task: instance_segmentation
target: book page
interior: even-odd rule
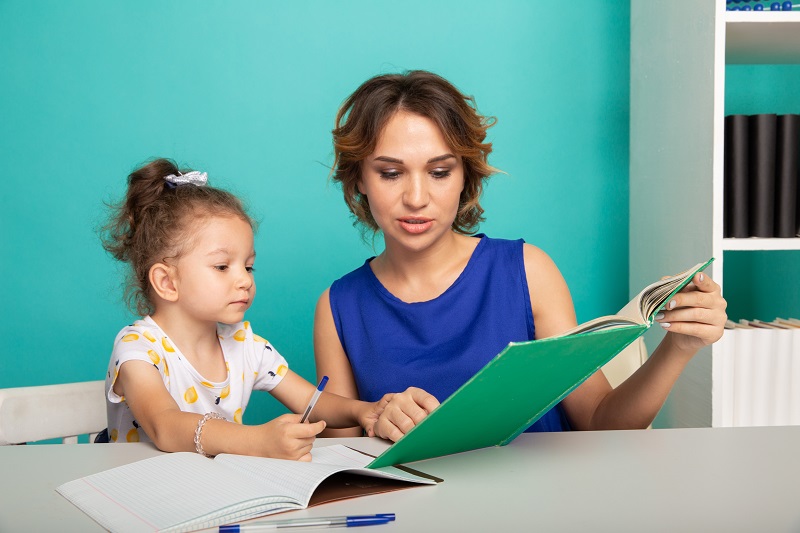
[[[282,509],[301,507],[297,502],[285,497],[282,490],[265,490],[264,484],[242,476],[208,458],[190,452],[177,452],[140,461],[95,474],[61,485],[56,490],[107,529],[122,532],[161,531],[180,524],[198,523],[193,529],[226,523],[254,515],[254,507],[262,515]],[[223,515],[226,520],[218,520]]]
[[[316,487],[325,479],[335,473],[346,471],[368,476],[396,479],[424,484],[434,484],[431,479],[421,477],[393,467],[373,470],[365,468],[374,458],[340,444],[313,449],[310,463],[225,454],[218,455],[216,460],[248,476],[254,476],[259,479],[269,479],[271,483],[279,484],[283,493],[307,505]]]
[[[667,301],[673,294],[689,283],[694,274],[707,266],[713,259],[705,263],[700,263],[689,269],[674,276],[657,281],[647,286],[640,292],[615,315],[602,316],[582,323],[562,333],[556,337],[566,336],[634,325],[651,325],[653,316]]]
[[[588,333],[603,330],[641,324],[633,318],[621,315],[612,315],[595,318],[553,337],[561,337],[584,333]]]
[[[664,306],[674,293],[681,289],[690,282],[694,275],[709,265],[713,260],[713,258],[704,263],[700,263],[678,274],[653,283],[649,285],[639,293],[634,300],[640,301],[639,307],[640,311],[641,323],[646,323],[650,324],[655,314]]]

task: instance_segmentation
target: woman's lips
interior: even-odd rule
[[[419,234],[429,230],[433,223],[433,219],[418,217],[408,217],[399,219],[399,222],[402,228],[407,232],[413,234]]]

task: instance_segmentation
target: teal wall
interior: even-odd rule
[[[102,379],[115,333],[132,319],[120,301],[121,270],[103,251],[94,231],[104,218],[103,202],[123,194],[125,176],[145,159],[161,155],[209,173],[212,184],[230,188],[247,200],[261,224],[256,244],[258,296],[248,316],[258,332],[271,340],[302,376],[313,377],[312,320],[316,298],[335,279],[361,264],[374,251],[360,241],[337,188],[326,183],[332,156],[330,134],[337,106],[365,79],[376,74],[415,68],[434,70],[477,98],[479,109],[500,119],[490,135],[496,146],[492,163],[506,172],[493,178],[484,198],[488,219],[481,229],[496,237],[522,238],[543,248],[557,261],[570,285],[580,320],[615,311],[628,300],[628,122],[629,8],[597,0],[579,2],[479,1],[354,1],[116,2],[0,0],[0,234],[2,249],[0,300],[5,307],[1,323],[0,387]],[[283,411],[268,395],[260,395],[247,412],[246,421],[261,421]]]
[[[777,317],[800,317],[800,251],[725,252],[724,294],[728,303],[728,315],[732,320],[747,319],[773,320]],[[761,113],[800,114],[800,65],[728,65],[726,69],[726,91],[725,114],[757,114]]]

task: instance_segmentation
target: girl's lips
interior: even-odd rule
[[[433,223],[433,220],[425,218],[414,218],[411,217],[407,218],[398,219],[402,228],[407,232],[413,234],[419,234],[429,230]]]

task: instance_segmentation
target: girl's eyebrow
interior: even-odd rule
[[[446,160],[451,158],[456,159],[455,155],[447,153],[430,159],[426,163],[432,163],[441,161]],[[373,160],[401,164],[404,162],[400,159],[394,158],[387,156],[378,156]]]
[[[218,255],[222,254],[223,255],[229,255],[229,253],[228,249],[223,247],[224,248],[218,248],[209,252],[206,254],[207,256]]]
[[[222,248],[218,248],[207,253],[206,256],[223,255],[230,255],[230,253],[228,249],[223,247]],[[256,251],[254,249],[251,254],[248,257],[248,259],[251,258],[255,259],[256,255]]]

